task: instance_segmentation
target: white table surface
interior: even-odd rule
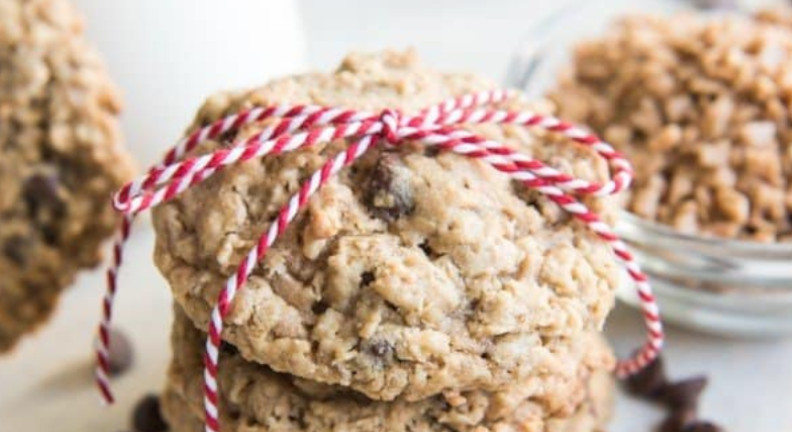
[[[64,297],[54,319],[33,338],[26,339],[12,355],[0,359],[0,432],[114,432],[127,428],[130,408],[144,392],[160,390],[169,353],[167,340],[170,318],[170,294],[151,262],[153,244],[152,231],[144,227],[132,241],[122,275],[116,323],[133,339],[137,357],[133,369],[114,382],[119,404],[111,408],[101,408],[91,380],[91,345],[104,280],[100,271],[84,273]],[[470,0],[450,1],[407,0],[392,2],[305,0],[303,17],[307,30],[309,63],[319,68],[331,67],[346,50],[414,45],[434,64],[446,68],[470,70],[501,78],[510,53],[533,18],[537,19],[547,10],[534,1],[500,0],[487,2]],[[670,374],[677,378],[705,372],[712,381],[702,401],[701,415],[718,421],[731,432],[792,432],[792,339],[769,341],[730,340],[670,328],[666,355]],[[648,432],[661,415],[658,410],[639,402],[620,396],[611,432]],[[641,337],[640,319],[634,311],[620,306],[609,321],[608,333],[618,352],[627,354]],[[366,17],[366,25],[353,24],[354,17]],[[441,20],[442,32],[433,25]],[[377,10],[373,4],[388,6]]]

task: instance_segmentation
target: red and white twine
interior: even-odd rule
[[[162,163],[152,168],[145,176],[124,186],[114,197],[113,206],[124,214],[111,265],[107,272],[107,290],[103,305],[103,315],[98,334],[96,381],[106,402],[111,403],[113,399],[108,380],[108,365],[109,330],[118,272],[122,262],[123,246],[130,234],[131,224],[136,214],[167,201],[226,166],[261,157],[275,155],[311,146],[317,143],[345,139],[350,142],[346,149],[332,157],[310,177],[281,209],[276,219],[248,253],[233,276],[228,279],[211,314],[205,353],[205,431],[219,431],[217,368],[223,321],[236,295],[263,257],[317,190],[337,173],[377,145],[395,146],[404,141],[412,141],[480,160],[545,195],[583,223],[600,238],[609,244],[635,283],[648,331],[647,341],[635,355],[618,363],[617,374],[624,376],[637,372],[657,356],[662,346],[664,337],[658,309],[647,278],[626,246],[605,222],[579,200],[578,196],[615,194],[629,187],[633,174],[630,163],[609,145],[585,130],[551,116],[487,108],[509,98],[509,92],[495,90],[462,96],[421,111],[415,116],[404,115],[396,110],[384,110],[376,115],[354,110],[308,105],[281,105],[255,108],[228,116],[192,133],[167,153]],[[508,124],[539,128],[560,133],[580,144],[591,148],[608,161],[612,171],[611,180],[601,183],[575,178],[526,155],[460,128],[460,126],[481,123]],[[180,160],[201,142],[265,119],[278,120],[262,131],[229,147],[200,156]]]

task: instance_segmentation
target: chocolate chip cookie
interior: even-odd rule
[[[227,431],[400,431],[518,431],[591,432],[599,430],[609,415],[612,383],[608,372],[613,365],[613,359],[607,346],[599,336],[590,333],[576,340],[575,356],[579,365],[579,375],[571,384],[549,381],[549,386],[564,385],[568,388],[564,407],[549,407],[544,397],[545,388],[532,378],[529,382],[516,383],[506,390],[492,393],[482,391],[448,392],[415,402],[408,402],[401,398],[388,402],[370,400],[361,394],[343,387],[321,384],[274,372],[268,367],[247,361],[229,344],[221,352],[219,383],[221,400],[221,423]],[[200,332],[177,306],[172,338],[174,356],[169,372],[162,408],[173,432],[202,431],[203,407],[202,368],[204,333]]]
[[[576,335],[600,328],[611,307],[620,271],[609,248],[556,205],[481,162],[453,154],[432,152],[407,141],[390,148],[377,147],[325,184],[269,252],[237,296],[225,324],[222,338],[238,348],[242,357],[309,380],[348,387],[374,399],[415,401],[450,390],[498,390],[514,382],[526,382],[553,369]],[[251,246],[302,181],[348,143],[337,141],[229,167],[153,211],[157,239],[155,260],[187,315],[203,329],[220,290]],[[375,112],[389,106],[411,113],[451,97],[494,87],[491,83],[470,75],[441,73],[420,64],[413,53],[386,52],[380,54],[348,56],[334,73],[292,76],[249,91],[214,95],[201,108],[191,129],[246,108],[283,103],[348,107]],[[603,181],[608,176],[606,162],[591,152],[550,133],[534,134],[520,127],[483,125],[471,129],[584,179]],[[250,125],[199,146],[198,154],[227,146],[265,128],[267,122]],[[615,205],[608,199],[591,199],[585,202],[609,219]],[[527,109],[526,103],[510,99],[502,108]]]
[[[119,100],[96,53],[83,40],[81,19],[67,2],[60,0],[0,0],[0,352],[9,350],[22,335],[32,330],[50,315],[62,290],[71,283],[79,269],[96,265],[100,257],[100,245],[114,229],[117,219],[109,203],[110,194],[131,176],[131,163],[121,147],[118,124]]]

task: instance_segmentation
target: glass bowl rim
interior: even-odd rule
[[[684,233],[677,230],[670,226],[646,219],[626,210],[620,210],[618,225],[628,223],[653,236],[662,236],[669,241],[673,241],[711,248],[722,248],[731,252],[760,253],[764,255],[777,253],[781,255],[792,255],[792,242],[784,243],[780,242],[768,243],[737,239],[733,239]],[[629,236],[622,235],[626,240],[630,240]]]

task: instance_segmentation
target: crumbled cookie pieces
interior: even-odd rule
[[[573,67],[562,75],[559,86],[551,95],[558,104],[562,115],[588,124],[633,160],[638,175],[626,209],[644,218],[670,225],[682,232],[765,242],[792,241],[792,130],[788,108],[792,101],[792,26],[781,26],[785,15],[763,12],[758,18],[736,17],[709,19],[693,16],[680,16],[669,18],[637,16],[623,19],[601,38],[583,43],[575,49]]]

